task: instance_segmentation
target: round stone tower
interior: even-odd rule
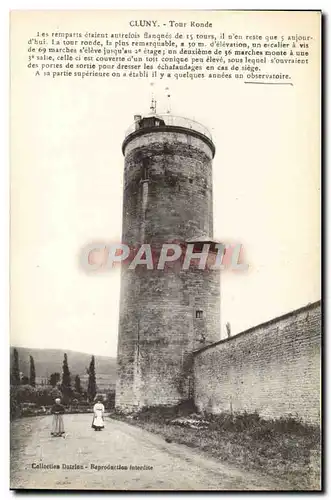
[[[122,266],[118,355],[118,372],[116,392],[116,409],[129,412],[146,406],[173,405],[192,398],[191,360],[193,351],[220,339],[220,272],[209,269],[199,269],[196,264],[185,271],[180,264],[171,269],[158,270],[155,264],[153,271],[144,265],[140,265],[133,269]],[[123,219],[122,243],[136,248],[145,243],[151,245],[153,256],[158,255],[162,244],[177,242],[184,248],[190,243],[194,243],[194,250],[199,252],[206,243],[213,247],[213,228],[212,161],[216,150],[208,130],[197,122],[175,116],[151,114],[145,117],[135,116],[135,122],[126,135],[122,148],[125,159],[124,176]]]

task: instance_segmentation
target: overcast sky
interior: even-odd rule
[[[96,241],[121,242],[123,156],[121,150],[124,133],[133,120],[133,115],[149,111],[150,89],[149,80],[63,79],[51,80],[34,77],[26,67],[25,41],[37,29],[53,30],[56,25],[72,31],[84,29],[110,31],[126,30],[130,12],[115,19],[103,14],[68,15],[57,18],[19,19],[13,27],[12,86],[12,272],[12,344],[31,347],[71,349],[96,354],[115,356],[117,347],[119,292],[119,272],[115,271],[101,275],[87,275],[79,269],[78,257],[82,247]],[[320,299],[319,256],[319,87],[317,65],[312,65],[292,69],[294,86],[245,85],[240,81],[181,82],[157,83],[155,89],[159,112],[165,111],[165,86],[170,87],[172,113],[199,120],[211,130],[217,150],[213,165],[214,187],[214,235],[218,240],[243,243],[249,271],[240,273],[224,271],[221,278],[221,336],[226,336],[225,323],[230,321],[233,334],[314,301]],[[252,26],[250,31],[281,32],[285,20],[258,17],[254,20],[215,17],[210,11],[201,17],[212,18],[217,31],[242,29]],[[306,19],[299,16],[294,25],[298,32],[316,29],[317,23],[307,24]],[[187,18],[187,13],[177,12],[176,18]]]

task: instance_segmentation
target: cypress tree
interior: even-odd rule
[[[87,392],[89,401],[93,401],[95,397],[96,393],[96,385],[95,364],[95,359],[92,355],[90,365],[88,371],[89,376],[88,383],[88,388]]]
[[[76,375],[75,380],[75,391],[80,394],[82,393],[81,381],[79,375]]]
[[[36,376],[34,360],[33,356],[30,355],[30,377],[29,382],[31,386],[35,387],[36,383]]]
[[[71,377],[68,364],[67,354],[65,352],[64,356],[62,372],[62,380],[61,389],[64,397],[67,399],[70,397],[72,391],[71,390]]]
[[[19,363],[18,352],[16,348],[14,348],[13,353],[13,360],[11,377],[11,381],[12,385],[16,385],[14,386],[20,385],[20,378]]]
[[[56,372],[55,372],[51,374],[49,379],[49,383],[52,387],[56,387],[57,383],[61,380],[61,376],[60,373]]]

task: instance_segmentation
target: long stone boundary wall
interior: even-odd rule
[[[290,414],[308,423],[320,424],[321,384],[321,305],[319,301],[262,324],[229,338],[205,347],[194,353],[193,369],[194,383],[194,400],[198,409],[209,413],[255,411],[265,418],[276,418]]]

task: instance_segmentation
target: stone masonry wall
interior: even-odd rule
[[[146,406],[172,405],[190,397],[192,383],[191,360],[193,350],[207,343],[213,343],[219,339],[220,303],[220,272],[193,268],[186,271],[180,269],[158,270],[147,270],[145,266],[139,266],[133,271],[122,266],[118,358],[118,374],[116,390],[116,408],[129,411]],[[134,247],[146,242],[157,250],[163,243],[175,241],[184,242],[192,238],[212,236],[213,213],[212,208],[212,151],[204,141],[187,133],[169,132],[147,132],[129,141],[125,148],[124,192],[123,213],[123,242]],[[196,310],[203,311],[203,318],[196,318]]]
[[[212,150],[200,139],[187,134],[170,132],[151,132],[135,138],[126,145],[125,152],[123,222],[123,242],[129,245],[134,245],[142,243],[158,244],[177,240],[181,241],[199,236],[208,236],[212,238],[213,228],[212,181]]]
[[[228,412],[256,411],[265,418],[275,418],[291,414],[298,416],[307,422],[316,423],[320,422],[321,334],[321,304],[317,302],[248,330],[229,339],[223,340],[194,354],[194,400],[199,410],[213,413]]]

